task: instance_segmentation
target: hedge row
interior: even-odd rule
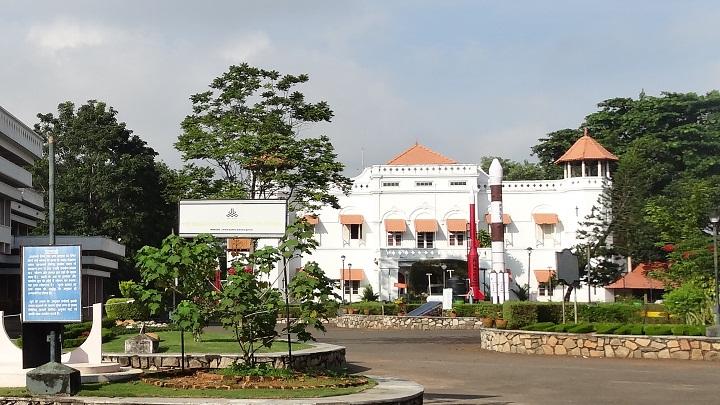
[[[509,328],[521,328],[529,324],[550,322],[554,324],[562,324],[562,303],[542,303],[522,301],[509,301],[503,304],[503,318],[507,320]],[[578,304],[578,321],[584,322],[619,323],[627,324],[640,322],[642,318],[642,308],[634,304],[618,303],[602,303],[600,304]],[[573,304],[565,304],[566,321],[574,318]]]
[[[129,298],[111,298],[106,301],[105,309],[108,319],[115,320],[148,320],[150,315],[149,308],[137,300],[133,301]]]
[[[557,324],[550,322],[539,322],[519,328],[523,330],[554,332],[581,333],[611,334],[616,335],[637,335],[660,336],[666,335],[685,336],[705,336],[705,326],[669,324],[652,324],[646,325],[633,323],[629,324],[617,323],[607,323],[599,322],[593,323],[583,322],[576,324]]]

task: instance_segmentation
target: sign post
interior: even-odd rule
[[[71,246],[23,246],[21,252],[23,348],[23,368],[33,368],[48,362],[46,356],[54,345],[54,354],[48,361],[60,362],[63,323],[80,322],[82,313],[81,249],[79,245]],[[47,336],[52,336],[53,343],[47,340]]]

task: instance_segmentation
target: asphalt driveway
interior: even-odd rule
[[[720,404],[720,362],[706,362],[671,360],[592,359],[531,355],[504,354],[481,350],[478,343],[479,333],[474,331],[442,331],[345,329],[329,326],[326,335],[316,334],[319,341],[342,345],[347,348],[346,356],[351,371],[384,376],[395,376],[413,380],[425,386],[425,402],[432,404],[697,404]]]

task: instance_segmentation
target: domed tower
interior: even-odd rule
[[[588,133],[587,128],[584,128],[584,135],[573,144],[555,163],[564,167],[564,178],[579,177],[605,177],[610,178],[610,162],[619,160],[616,156],[611,153],[593,138]]]

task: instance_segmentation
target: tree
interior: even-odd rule
[[[621,159],[613,170],[615,174],[611,196],[614,219],[612,237],[619,254],[643,261],[665,259],[665,254],[656,246],[662,239],[662,228],[654,225],[649,215],[657,198],[665,198],[667,202],[672,201],[676,208],[683,207],[682,196],[678,200],[677,187],[680,182],[714,178],[720,175],[720,92],[713,91],[703,95],[692,93],[664,93],[656,97],[641,94],[637,99],[627,98],[614,98],[598,103],[599,110],[587,116],[582,126],[588,128],[591,135]],[[565,129],[550,133],[531,149],[549,174],[555,162],[581,134],[577,129]],[[688,222],[683,227],[699,227],[698,220],[686,218]],[[718,181],[712,180],[713,187],[717,187]],[[720,188],[715,188],[715,195],[720,194]],[[671,223],[678,224],[677,216]],[[558,168],[558,176],[563,172]]]
[[[246,366],[255,365],[255,352],[262,347],[270,347],[277,337],[276,318],[285,304],[280,293],[269,285],[259,281],[261,276],[266,276],[277,268],[278,273],[285,274],[287,267],[293,259],[311,252],[317,246],[312,229],[308,223],[301,219],[288,227],[284,236],[277,247],[265,246],[253,252],[246,257],[241,256],[233,265],[237,268],[252,269],[228,278],[228,283],[217,293],[219,310],[219,318],[224,327],[233,331],[243,354],[243,360]],[[298,305],[298,317],[286,324],[282,330],[286,333],[294,333],[301,342],[313,339],[308,326],[325,332],[324,322],[332,315],[335,301],[340,298],[333,292],[332,283],[315,262],[309,262],[287,283],[288,301]]]
[[[503,179],[508,181],[525,180],[541,180],[547,177],[545,167],[537,163],[531,163],[526,160],[522,162],[518,162],[508,159],[491,156],[486,156],[481,158],[481,167],[487,172],[489,172],[489,166],[496,157],[502,165],[504,174]]]
[[[119,241],[127,247],[129,259],[142,245],[158,243],[170,228],[171,208],[163,199],[159,170],[155,163],[155,151],[117,119],[117,111],[102,102],[91,100],[76,109],[72,101],[59,104],[57,116],[51,113],[37,115],[41,122],[35,126],[36,131],[45,136],[52,134],[55,140],[56,169],[55,198],[56,204],[55,227],[58,234],[105,236]],[[46,192],[46,185],[48,181],[47,157],[37,161],[32,170],[36,187]],[[132,260],[128,259],[122,265],[124,279],[128,277],[127,272],[132,271]],[[42,222],[36,232],[47,232],[47,222]]]
[[[250,199],[285,198],[289,200],[291,209],[313,209],[325,203],[338,208],[337,196],[330,192],[334,187],[346,192],[351,182],[342,175],[343,165],[336,161],[336,155],[328,137],[299,138],[299,130],[309,123],[329,122],[334,114],[326,102],[310,103],[296,88],[310,79],[307,75],[287,75],[242,64],[233,66],[210,84],[210,90],[191,96],[194,111],[182,123],[183,132],[175,145],[185,161],[198,160],[211,164],[219,178],[219,190],[212,196]]]
[[[206,234],[198,236],[190,240],[171,234],[163,240],[160,247],[146,246],[140,249],[135,257],[145,289],[141,299],[147,303],[152,313],[157,313],[174,293],[180,301],[177,310],[173,315],[173,320],[180,326],[192,332],[196,340],[200,339],[203,327],[216,316],[217,306],[212,281],[218,265],[218,259],[224,252],[215,238]]]

